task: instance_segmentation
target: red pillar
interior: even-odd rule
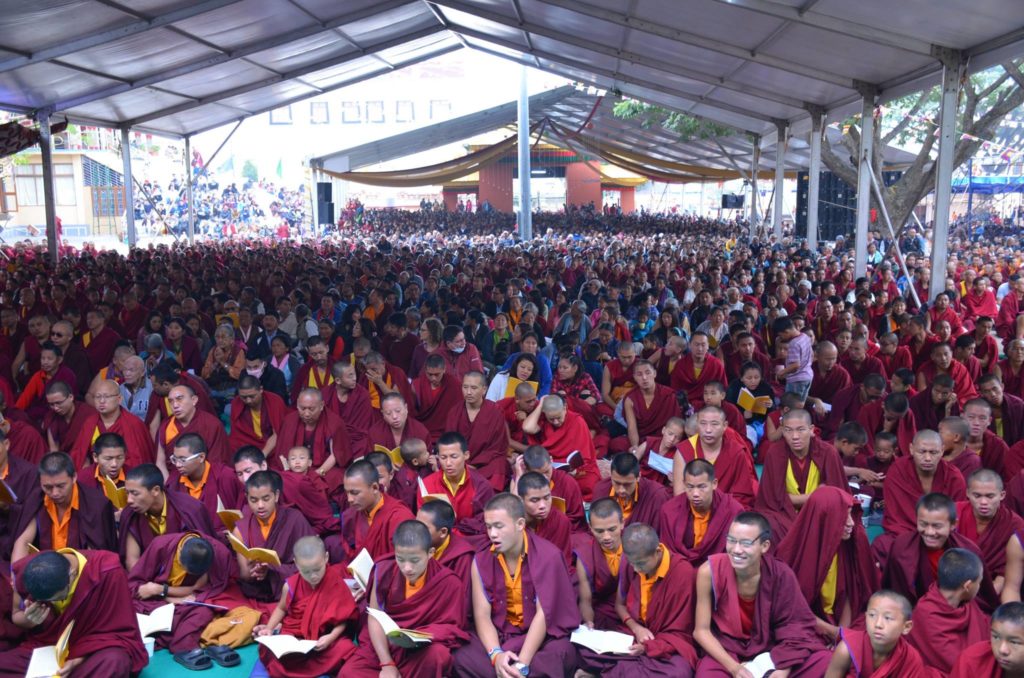
[[[566,165],[566,201],[568,205],[585,206],[592,202],[599,211],[602,207],[602,191],[600,173],[584,162],[574,162]]]
[[[480,204],[487,201],[494,210],[507,213],[513,212],[513,163],[499,162],[483,167],[479,171],[478,199]]]
[[[445,189],[443,192],[443,198],[445,210],[449,212],[453,212],[457,211],[458,197],[458,191],[455,189]]]
[[[635,187],[625,187],[620,190],[620,205],[623,213],[628,214],[635,211]]]

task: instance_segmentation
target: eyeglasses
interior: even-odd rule
[[[170,460],[173,465],[180,467],[197,458],[204,453],[196,453],[185,457],[181,457],[174,455],[170,455]]]
[[[729,546],[739,545],[744,548],[750,548],[759,543],[765,541],[768,537],[768,533],[761,533],[756,540],[744,539],[739,540],[729,536],[726,537],[726,544]]]
[[[57,332],[53,332],[51,331],[49,335],[50,337],[61,338],[67,336],[66,334]]]

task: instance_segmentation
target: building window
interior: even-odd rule
[[[326,102],[310,102],[310,123],[314,125],[321,125],[329,123],[329,104]]]
[[[415,107],[414,102],[407,100],[395,101],[395,121],[400,123],[415,122]]]
[[[291,105],[287,106],[272,110],[270,113],[270,124],[275,125],[292,125],[292,114]]]
[[[432,120],[445,119],[449,117],[451,112],[451,102],[448,100],[430,100],[430,119]]]
[[[377,100],[379,101],[366,101],[366,123],[380,124],[385,122],[385,113],[383,101]]]
[[[361,105],[359,101],[343,101],[341,104],[341,118],[343,124],[358,124],[362,122]]]
[[[14,170],[16,191],[22,205],[31,206],[45,206],[42,165],[38,163],[24,165],[15,165]],[[55,163],[54,168],[54,185],[56,204],[68,206],[76,205],[76,189],[74,177],[74,169],[72,163]]]

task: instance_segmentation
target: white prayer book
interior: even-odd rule
[[[635,643],[633,636],[624,633],[592,629],[582,625],[571,633],[570,641],[575,644],[580,645],[600,654],[628,654],[631,646]]]
[[[303,640],[291,635],[271,635],[257,637],[256,642],[265,646],[279,659],[284,656],[290,654],[308,654],[316,645],[318,641],[312,640]]]
[[[775,666],[769,652],[764,652],[742,665],[756,678],[762,678],[766,675],[775,670]]]
[[[157,633],[168,632],[172,630],[172,626],[174,611],[174,603],[169,603],[155,609],[149,614],[136,613],[137,620],[141,635],[144,637]]]
[[[366,612],[379,623],[391,643],[399,647],[410,649],[428,644],[433,640],[430,634],[407,629],[401,629],[384,611],[368,607]]]
[[[654,470],[659,472],[671,478],[673,467],[673,459],[659,454],[651,449],[648,456],[647,461],[648,466]]]
[[[364,548],[359,553],[350,563],[348,567],[349,572],[354,576],[358,584],[364,591],[369,592],[369,582],[370,574],[374,564],[373,560],[368,551]]]

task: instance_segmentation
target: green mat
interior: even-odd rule
[[[191,671],[175,662],[170,652],[166,650],[162,650],[155,652],[148,665],[141,673],[140,678],[165,678],[169,676],[202,676],[206,678],[249,678],[258,659],[257,645],[251,644],[238,650],[241,660],[240,666],[229,668],[223,668],[216,665],[210,670],[200,671]]]

